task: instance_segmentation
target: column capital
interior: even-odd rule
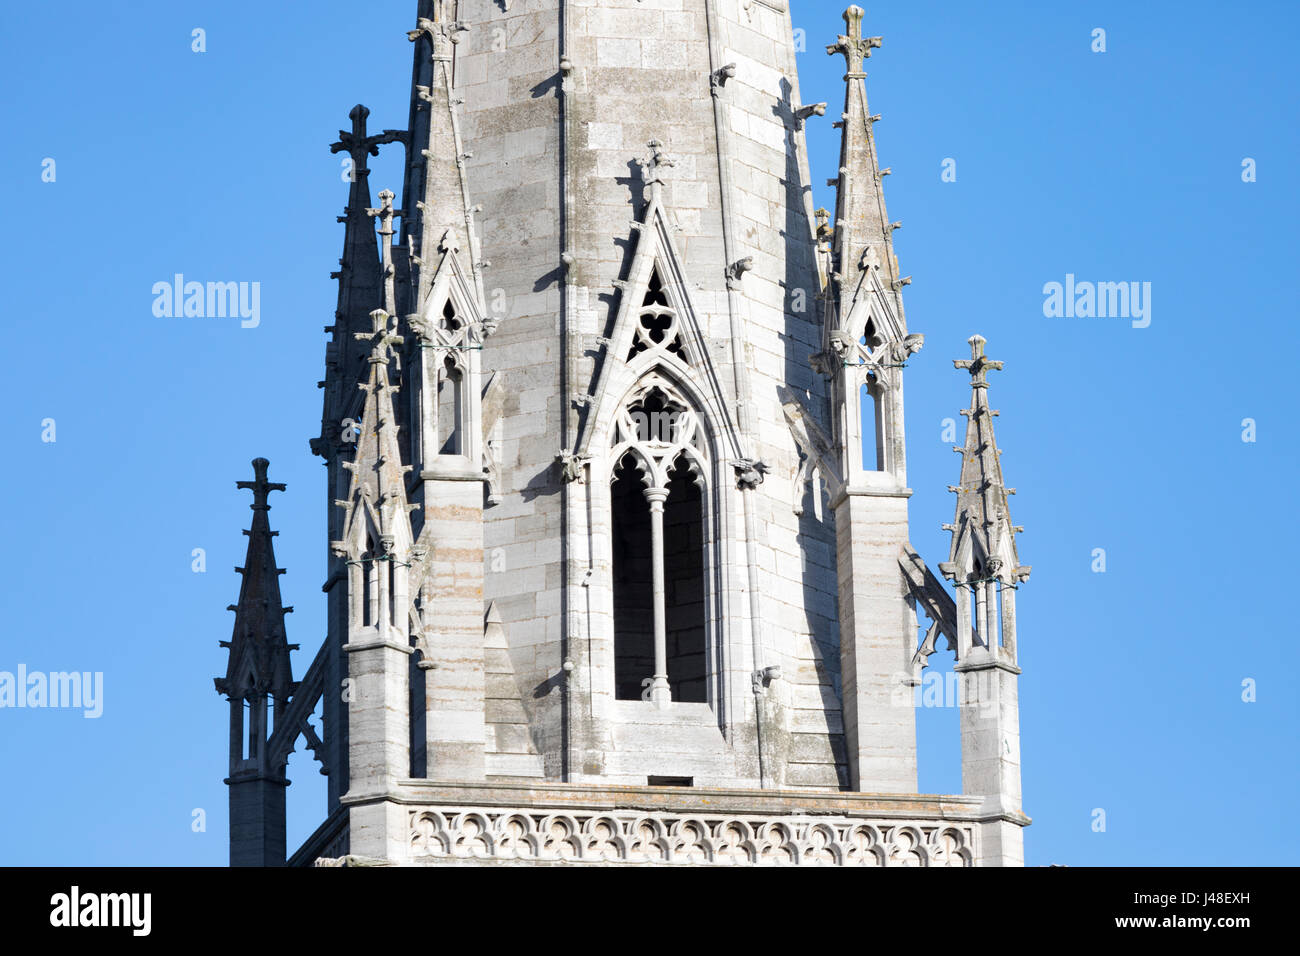
[[[662,506],[669,494],[668,488],[657,487],[648,487],[643,491],[647,501],[651,504],[652,508],[657,505]]]

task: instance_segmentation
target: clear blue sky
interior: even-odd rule
[[[898,3],[869,3],[867,30],[886,39],[867,66],[890,213],[905,224],[897,236],[910,326],[928,339],[909,367],[906,402],[914,543],[932,564],[944,560],[958,461],[941,432],[970,394],[951,364],[978,331],[1007,369],[991,376],[1005,471],[1032,581],[1020,591],[1021,710],[1028,861],[1037,865],[1294,863],[1297,705],[1293,566],[1297,337],[1295,315],[1297,92],[1292,48],[1300,17],[1293,2]],[[0,670],[104,672],[104,716],[90,721],[74,710],[0,710],[0,864],[224,864],[226,852],[226,706],[215,693],[245,546],[250,458],[270,457],[272,479],[290,484],[271,512],[300,675],[324,633],[324,471],[306,445],[319,423],[325,325],[331,322],[346,189],[328,145],[357,101],[372,107],[372,129],[405,126],[414,2],[137,3],[10,4],[0,38],[0,82],[7,130],[0,156],[6,340],[15,357],[1,387],[9,411]],[[840,3],[796,1],[795,23],[809,38],[800,66],[804,102],[830,101],[829,115],[808,125],[818,202],[831,206],[843,64],[822,51],[842,28]],[[180,272],[197,279],[261,282],[261,326],[242,330],[237,320],[155,318],[151,286]],[[1044,318],[1042,286],[1070,273],[1082,280],[1151,282],[1152,324],[1141,330],[1122,319]],[[955,793],[960,783],[954,710],[921,711],[921,789]],[[320,821],[324,780],[301,752],[290,765],[292,847]],[[393,153],[376,164],[372,187],[401,187]],[[207,53],[191,53],[192,28],[207,30]],[[206,548],[207,573],[191,572],[192,549]],[[1245,157],[1257,161],[1258,182],[1241,181]],[[1107,53],[1090,51],[1096,27],[1106,29]],[[957,182],[940,181],[944,159],[956,159]],[[207,810],[207,832],[191,830],[194,808]],[[1257,421],[1257,442],[1242,442],[1244,418]],[[1092,572],[1094,548],[1106,549],[1106,573]],[[42,420],[53,418],[57,441],[42,442]],[[44,158],[56,160],[56,181],[42,182]],[[1256,680],[1256,702],[1241,701],[1245,679]],[[1106,832],[1093,832],[1094,809],[1106,811]]]

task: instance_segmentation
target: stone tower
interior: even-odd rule
[[[908,332],[877,156],[862,67],[880,40],[862,35],[863,10],[851,6],[830,53],[847,61],[836,213],[813,209],[803,128],[827,109],[801,100],[786,0],[420,0],[415,28],[413,85],[407,128],[371,134],[361,105],[333,148],[352,158],[337,314],[328,328],[322,431],[311,447],[328,464],[329,634],[302,681],[256,685],[218,684],[236,709],[276,707],[255,771],[232,758],[232,864],[284,861],[283,769],[299,735],[307,738],[329,779],[326,821],[286,862],[597,862],[989,865],[1022,863],[1014,590],[1029,574],[1017,562],[987,401],[983,339],[973,338],[973,391],[948,576],[956,601],[908,542],[902,372],[923,338]],[[963,795],[918,795],[913,691],[941,633],[963,673]],[[373,207],[367,160],[385,144],[405,150],[401,209],[386,189]],[[320,705],[323,740],[308,721]],[[931,623],[919,642],[918,608]]]

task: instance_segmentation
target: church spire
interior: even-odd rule
[[[214,679],[216,690],[230,701],[229,769],[228,784],[231,827],[230,860],[231,866],[281,866],[285,860],[285,789],[289,783],[269,746],[268,698],[274,702],[277,719],[298,686],[292,679],[289,653],[298,647],[287,643],[283,616],[293,610],[282,605],[278,577],[284,572],[276,566],[268,517],[270,491],[284,491],[286,485],[267,481],[269,462],[261,457],[252,461],[255,479],[236,483],[239,488],[253,491],[253,519],[244,566],[235,570],[243,576],[239,603],[230,607],[236,614],[232,640],[220,644],[230,652],[226,677]]]
[[[482,478],[485,466],[481,419],[481,352],[484,339],[495,331],[496,321],[487,314],[481,271],[482,265],[467,184],[465,164],[470,155],[463,147],[453,82],[454,50],[469,27],[453,18],[448,0],[421,4],[417,25],[407,36],[416,46],[415,84],[412,102],[412,152],[418,156],[408,178],[403,229],[409,243],[418,235],[418,248],[411,261],[411,295],[406,296],[409,367],[405,381],[411,392],[410,460],[420,480],[452,470],[457,480]],[[428,488],[418,491],[429,514]]]
[[[390,383],[388,371],[395,356],[394,346],[401,346],[405,340],[389,329],[390,316],[382,310],[373,311],[371,333],[355,333],[356,340],[369,343],[369,380],[358,386],[365,395],[354,460],[343,464],[351,476],[349,498],[336,503],[345,510],[342,539],[332,544],[336,555],[348,558],[357,581],[348,593],[355,599],[350,620],[355,627],[378,627],[381,637],[394,628],[405,629],[407,603],[394,591],[385,598],[379,591],[371,594],[370,608],[359,607],[360,597],[369,590],[360,579],[363,574],[378,578],[381,592],[391,575],[372,573],[377,562],[408,562],[412,538],[405,486],[410,466],[403,464],[397,423],[392,396],[399,387]]]
[[[863,8],[853,5],[843,15],[847,29],[827,51],[829,55],[843,54],[847,65],[845,107],[841,118],[842,142],[838,180],[835,231],[835,263],[840,285],[841,311],[846,314],[852,301],[859,273],[873,266],[882,270],[885,287],[892,292],[898,314],[902,315],[901,297],[897,293],[906,280],[899,281],[891,233],[899,225],[889,221],[883,194],[882,179],[889,171],[880,169],[872,128],[881,116],[869,114],[865,83],[864,62],[882,42],[882,37],[864,37],[862,33]]]
[[[950,559],[939,567],[956,588],[957,673],[961,679],[960,718],[963,793],[986,798],[982,811],[995,821],[986,826],[982,854],[987,864],[1023,865],[1023,826],[1029,822],[1022,812],[1018,702],[1017,620],[1016,597],[1018,587],[1029,578],[1030,567],[1020,565],[1014,537],[1021,529],[1011,524],[1007,497],[1015,491],[1005,487],[993,426],[997,412],[989,408],[987,372],[1003,368],[1003,363],[986,358],[984,337],[970,337],[971,359],[955,360],[953,365],[970,373],[972,392],[970,408],[962,410],[968,421],[965,445],[953,449],[963,455],[960,484],[949,489],[957,495],[956,518],[946,529],[952,532]]]
[[[362,355],[354,345],[353,335],[368,328],[370,312],[384,305],[388,258],[382,263],[372,215],[368,159],[379,154],[379,145],[404,141],[405,132],[388,129],[377,135],[369,135],[366,127],[370,110],[359,104],[350,111],[351,129],[340,131],[338,141],[331,145],[331,153],[348,153],[349,198],[344,214],[338,220],[345,224],[344,247],[339,270],[332,275],[340,282],[335,324],[325,329],[334,335],[327,348],[327,372],[321,438],[330,443],[338,443],[342,420],[356,412],[354,385],[360,380]],[[328,448],[319,442],[313,442],[313,451],[328,458]]]
[[[421,310],[432,288],[440,250],[450,236],[464,236],[464,249],[481,299],[482,295],[476,239],[464,167],[469,154],[463,149],[456,99],[452,91],[453,50],[468,26],[452,17],[446,0],[434,0],[429,16],[421,15],[407,37],[417,44],[416,56],[429,55],[427,73],[417,64],[417,81],[412,98],[417,135],[412,144],[424,161],[416,204],[419,228],[419,281],[414,309]],[[418,82],[421,76],[428,76],[427,84]]]
[[[963,455],[959,484],[950,488],[957,496],[955,522],[944,527],[953,533],[949,560],[939,567],[961,592],[969,590],[975,595],[974,640],[985,648],[997,646],[998,622],[993,619],[997,588],[1013,589],[1029,577],[1030,568],[1019,564],[1015,535],[1022,530],[1011,522],[1008,499],[1015,491],[1005,486],[992,420],[1000,414],[989,407],[987,372],[1002,369],[1004,363],[986,358],[984,337],[976,335],[968,339],[972,357],[968,360],[954,360],[955,367],[970,372],[972,393],[970,407],[960,412],[968,421],[964,446],[953,449]],[[1002,646],[1014,662],[1014,633],[1007,634],[1005,608],[1002,625]],[[971,629],[959,627],[959,637],[964,641],[971,641]]]
[[[890,222],[885,208],[881,177],[872,128],[878,117],[868,113],[863,64],[882,38],[862,36],[863,9],[851,5],[843,15],[848,30],[826,52],[845,56],[847,66],[845,107],[840,123],[842,142],[834,225],[821,219],[817,233],[821,262],[831,275],[826,296],[823,351],[812,357],[812,366],[833,382],[832,410],[838,420],[836,435],[842,465],[851,484],[863,470],[889,473],[900,488],[906,486],[906,463],[902,406],[902,373],[909,356],[920,350],[924,336],[907,332],[900,289],[911,280],[898,278]],[[862,464],[862,449],[875,444],[875,461]],[[859,393],[864,387],[871,399],[866,416]]]
[[[291,696],[296,686],[292,680],[289,652],[298,646],[287,644],[284,616],[293,610],[283,606],[278,579],[283,570],[276,567],[272,539],[279,533],[269,530],[269,492],[285,490],[286,485],[267,481],[269,461],[259,457],[253,461],[255,480],[237,482],[237,487],[254,492],[252,527],[243,533],[249,538],[245,566],[235,569],[243,577],[238,604],[229,606],[236,614],[232,639],[220,645],[230,651],[226,677],[215,679],[216,690],[232,700],[251,700],[269,695],[280,705]]]
[[[416,559],[405,487],[409,466],[403,464],[393,398],[399,387],[389,381],[389,368],[404,340],[390,330],[390,316],[380,309],[372,313],[372,332],[356,334],[358,342],[365,340],[369,352],[367,381],[359,386],[365,396],[354,459],[342,465],[350,475],[348,498],[335,502],[344,512],[340,539],[331,542],[331,551],[342,562],[347,585],[341,625],[349,686],[347,761],[348,798],[363,802],[392,792],[410,773],[410,663],[411,567]],[[387,847],[395,836],[394,819],[381,802],[362,808],[351,832],[351,851],[359,855],[381,855],[368,841]]]

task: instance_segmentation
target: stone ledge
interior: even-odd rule
[[[446,782],[411,779],[399,781],[397,789],[383,797],[405,805],[502,807],[529,806],[536,812],[575,810],[587,812],[623,810],[704,814],[740,814],[764,816],[867,816],[884,819],[924,818],[981,823],[985,818],[983,797],[959,795],[887,794],[826,790],[776,790],[576,784],[549,782]]]

